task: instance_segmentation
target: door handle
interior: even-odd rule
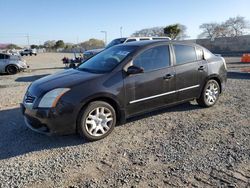
[[[201,66],[197,69],[200,71],[204,71],[205,70],[205,66]]]
[[[173,78],[175,76],[171,74],[168,74],[164,76],[163,79],[165,80],[169,80]]]

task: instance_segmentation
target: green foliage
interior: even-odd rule
[[[22,48],[14,44],[9,44],[7,47],[7,49],[20,49]]]
[[[105,45],[104,41],[96,39],[91,39],[82,43],[80,43],[80,46],[86,50],[89,50],[99,48],[103,48]]]
[[[179,34],[181,34],[182,31],[179,24],[175,24],[167,26],[164,28],[164,34],[172,39],[176,39]]]
[[[38,49],[40,47],[38,45],[34,45],[34,44],[29,47],[32,49]]]
[[[56,42],[55,40],[48,40],[50,41],[46,41],[44,44],[44,47],[48,49],[51,49],[55,46]]]
[[[65,46],[65,44],[63,40],[58,40],[54,46],[54,48],[58,49],[59,48],[64,48]]]

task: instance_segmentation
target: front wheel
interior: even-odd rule
[[[220,86],[218,82],[216,80],[212,79],[208,81],[205,86],[199,99],[197,99],[197,102],[200,106],[205,107],[210,107],[216,104],[217,101],[219,97],[220,93]]]
[[[84,108],[80,114],[78,121],[78,130],[79,134],[88,140],[91,141],[96,141],[101,139],[107,136],[111,133],[114,128],[116,124],[116,113],[113,107],[109,104],[105,102],[101,101],[94,101],[96,102],[91,102],[88,106]]]
[[[18,68],[17,67],[13,65],[9,65],[8,67],[7,65],[6,72],[11,75],[18,73],[16,72],[18,72]]]

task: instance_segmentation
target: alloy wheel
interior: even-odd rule
[[[219,95],[219,86],[216,84],[218,83],[212,82],[210,83],[209,83],[206,89],[205,94],[205,98],[207,102],[209,105],[213,105],[217,100]]]
[[[114,119],[112,113],[109,108],[103,107],[97,107],[89,113],[85,121],[85,126],[88,133],[92,136],[99,137],[107,133],[111,127],[113,123]]]

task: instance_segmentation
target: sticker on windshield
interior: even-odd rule
[[[118,53],[117,51],[117,55],[126,56],[131,52],[125,51],[119,51]]]

